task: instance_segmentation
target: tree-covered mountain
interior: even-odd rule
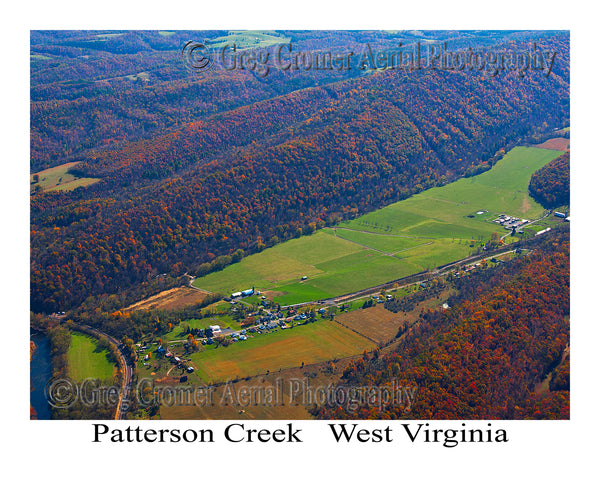
[[[564,205],[568,205],[570,201],[570,152],[567,152],[533,173],[529,186],[530,195],[546,208],[553,208]]]

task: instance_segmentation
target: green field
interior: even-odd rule
[[[252,48],[264,48],[287,43],[290,39],[280,35],[273,31],[252,31],[229,31],[228,35],[215,38],[210,40],[210,46],[214,48],[221,48],[228,45],[231,46],[235,44],[237,49]]]
[[[81,162],[71,162],[59,166],[50,168],[30,175],[30,183],[32,189],[38,186],[44,191],[65,191],[72,190],[78,187],[84,187],[100,181],[100,179],[94,178],[76,177],[67,171]],[[38,182],[34,181],[34,174],[39,177]]]
[[[258,290],[275,292],[276,300],[284,305],[332,297],[377,285],[442,265],[469,256],[490,239],[492,232],[504,234],[507,230],[491,221],[502,213],[531,220],[541,217],[545,210],[528,195],[528,186],[531,174],[564,152],[528,147],[516,147],[505,155],[492,169],[478,176],[462,179],[442,187],[436,187],[355,219],[301,238],[291,240],[249,257],[220,271],[195,280],[195,286],[209,291],[227,294],[254,286]]]
[[[97,341],[93,338],[78,332],[73,332],[71,335],[71,345],[68,352],[69,372],[72,379],[79,381],[89,378],[102,380],[111,378],[115,370],[115,364],[109,361],[107,357],[107,350],[100,350]]]
[[[265,374],[267,370],[274,373],[278,369],[282,369],[299,366],[304,362],[308,364],[316,363],[336,358],[342,358],[362,353],[365,350],[371,351],[376,345],[365,338],[338,324],[327,320],[321,320],[317,322],[290,329],[274,331],[268,334],[258,335],[245,341],[235,343],[227,347],[213,348],[190,355],[197,368],[196,372],[206,382],[222,381],[260,374]]]

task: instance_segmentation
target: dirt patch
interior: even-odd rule
[[[521,210],[521,211],[524,215],[531,207],[531,204],[528,196],[525,196],[523,199]]]
[[[281,295],[285,292],[277,291],[272,291],[268,290],[266,291],[261,291],[261,295],[265,296],[268,299],[272,301],[276,296]]]
[[[173,310],[201,302],[208,294],[205,292],[189,287],[179,287],[161,292],[155,295],[131,305],[123,310],[125,311],[157,309],[166,310]]]
[[[553,138],[546,141],[540,144],[534,146],[538,148],[550,149],[553,150],[568,151],[570,147],[570,139],[561,137],[559,138]]]
[[[176,377],[166,376],[166,375],[162,377],[154,380],[154,384],[165,385],[176,385],[180,383],[179,378],[180,377]]]

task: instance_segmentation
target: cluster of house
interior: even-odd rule
[[[477,263],[471,265],[465,266],[454,272],[454,276],[457,277],[461,276],[461,272],[466,273],[470,272],[481,266],[481,263]],[[495,263],[497,261],[494,257],[491,261]]]
[[[493,222],[503,226],[508,230],[515,228],[521,227],[530,222],[525,219],[521,219],[504,214],[500,214],[497,219],[493,220]]]
[[[171,363],[182,368],[185,368],[188,373],[194,372],[194,368],[186,364],[185,360],[181,359],[180,357],[176,356],[162,345],[159,345],[155,352],[157,356],[163,356],[168,359],[169,359]],[[143,365],[148,367],[149,363],[146,361],[150,359],[149,354],[146,354],[143,359],[144,361]],[[150,348],[149,346],[145,346],[141,347],[139,344],[136,346],[140,346],[140,350],[137,352],[142,352]]]

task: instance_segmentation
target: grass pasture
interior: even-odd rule
[[[285,305],[333,297],[384,283],[461,259],[475,252],[477,247],[488,241],[494,231],[504,235],[507,230],[491,221],[502,213],[531,220],[542,217],[544,209],[529,196],[528,187],[531,174],[559,155],[561,151],[530,147],[516,147],[509,152],[490,170],[474,177],[464,178],[442,187],[436,187],[350,221],[343,222],[333,228],[326,228],[312,235],[294,239],[245,258],[240,262],[196,280],[194,285],[205,290],[227,294],[254,286],[258,289],[276,292],[275,300]]]
[[[228,32],[228,35],[215,38],[210,40],[210,46],[214,48],[222,48],[226,46],[235,44],[237,49],[254,48],[265,48],[289,42],[289,38],[282,36],[275,32],[267,31],[245,31],[232,31]]]
[[[71,332],[71,345],[68,352],[69,372],[70,376],[76,381],[81,381],[85,379],[90,378],[102,380],[110,378],[114,375],[115,369],[115,364],[109,361],[107,357],[107,350],[100,350],[96,339],[78,332]]]
[[[308,364],[317,363],[336,358],[342,358],[362,353],[365,349],[370,351],[375,347],[374,343],[344,327],[334,322],[322,320],[314,323],[290,329],[274,331],[268,334],[256,335],[245,342],[238,342],[226,347],[208,349],[191,355],[192,360],[197,366],[197,374],[206,382],[222,381],[261,374],[265,374],[268,370],[274,374],[277,370],[300,366],[304,362]]]
[[[81,162],[70,162],[65,164],[47,169],[30,175],[30,183],[32,188],[38,185],[44,191],[69,191],[79,187],[84,187],[100,181],[100,179],[83,177],[79,178],[69,173],[68,170]],[[39,181],[34,183],[34,175],[39,176]]]

